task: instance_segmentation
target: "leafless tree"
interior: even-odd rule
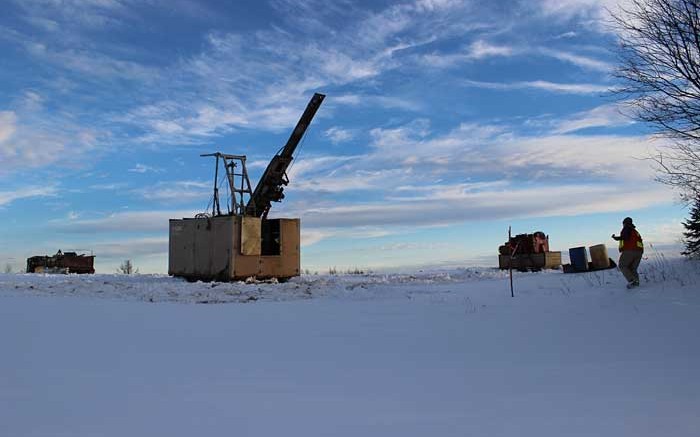
[[[138,274],[139,270],[134,268],[132,261],[128,259],[121,264],[117,270],[118,273],[130,275],[128,274]]]
[[[672,144],[661,149],[651,159],[655,162],[658,172],[658,180],[677,189],[685,200],[697,198],[700,191],[700,0],[630,0],[625,7],[613,13],[613,23],[620,40],[619,52],[620,64],[615,74],[624,82],[620,93],[631,107],[635,118],[654,127],[658,133],[670,139]]]
[[[6,263],[4,269],[4,273],[8,274],[12,273],[13,269],[12,270],[12,265],[10,263]]]

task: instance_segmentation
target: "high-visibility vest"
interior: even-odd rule
[[[642,237],[636,229],[633,229],[628,240],[619,240],[619,251],[630,250],[643,250],[644,248]]]

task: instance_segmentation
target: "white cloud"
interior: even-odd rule
[[[611,87],[604,85],[573,83],[558,83],[540,80],[534,81],[525,81],[501,83],[495,82],[487,82],[470,80],[466,80],[464,85],[480,88],[499,90],[530,89],[536,89],[558,93],[573,94],[600,94],[611,91]]]
[[[369,226],[411,226],[428,227],[474,221],[505,219],[518,219],[538,217],[568,216],[608,212],[628,211],[670,202],[669,191],[663,187],[641,191],[633,187],[621,187],[617,185],[603,184],[599,185],[577,185],[504,190],[490,190],[473,193],[465,192],[460,196],[447,199],[428,196],[420,200],[412,198],[408,201],[381,202],[331,206],[301,211],[302,223],[311,228],[349,228]]]
[[[285,215],[300,215],[305,226],[312,231],[314,241],[336,235],[340,232],[367,227],[392,232],[397,226],[426,227],[478,220],[556,216],[628,211],[672,202],[675,197],[668,189],[653,182],[654,172],[644,157],[661,143],[645,137],[612,135],[564,135],[555,133],[530,137],[517,135],[503,126],[463,124],[444,135],[433,135],[426,121],[418,120],[405,126],[389,129],[376,129],[371,132],[373,150],[367,155],[339,161],[336,157],[315,157],[302,172],[292,179],[293,196],[281,208]],[[591,114],[578,114],[557,128],[566,131],[610,122],[604,115],[613,108],[602,107]],[[372,202],[342,204],[334,202],[332,197],[318,198],[317,192],[337,193],[361,189],[371,194]]]
[[[54,223],[54,227],[68,232],[81,233],[108,232],[168,232],[169,219],[175,219],[187,217],[194,217],[195,214],[203,211],[183,210],[165,210],[163,211],[140,211],[116,213],[105,217],[90,219],[75,220],[69,223],[59,222]]]
[[[130,80],[147,83],[156,82],[160,76],[160,70],[140,63],[115,57],[92,49],[74,48],[56,48],[52,42],[39,42],[29,39],[21,42],[29,54],[43,62],[51,63],[56,67],[81,74],[84,80],[89,79],[103,80],[107,79],[122,80]]]
[[[133,191],[145,199],[149,200],[172,203],[177,203],[190,202],[198,200],[204,204],[213,195],[212,182],[192,181],[163,181],[152,186],[140,188]],[[223,189],[220,196],[224,195]],[[221,199],[222,203],[225,199]]]
[[[301,243],[302,247],[310,246],[327,238],[333,235],[332,232],[316,229],[308,229],[305,227],[301,227]]]
[[[162,172],[163,170],[159,168],[139,163],[138,163],[132,168],[127,170],[130,172],[138,173],[142,174],[147,173],[149,172],[154,173]]]
[[[562,19],[570,19],[577,16],[587,19],[601,20],[607,17],[607,10],[616,10],[622,2],[619,0],[543,0],[534,4],[546,15]]]
[[[554,92],[576,94],[598,94],[611,91],[609,86],[592,84],[578,84],[556,83],[545,81],[530,81],[528,82],[520,82],[515,85],[517,86],[527,88],[534,88]]]
[[[418,165],[424,177],[450,173],[455,177],[460,171],[486,182],[494,174],[504,175],[521,180],[566,179],[566,175],[584,175],[588,177],[636,181],[652,179],[653,171],[645,159],[653,149],[663,146],[662,142],[645,137],[612,135],[591,135],[587,136],[550,134],[530,137],[517,135],[501,126],[463,124],[446,134],[438,136],[429,136],[423,128],[418,128],[414,125],[392,129],[376,129],[371,132],[374,142],[375,152],[360,162],[375,162],[379,168],[395,168],[399,164],[408,169]]]
[[[360,156],[351,156],[335,155],[333,156],[306,156],[301,160],[294,160],[287,172],[291,180],[298,180],[303,179],[315,174],[326,172],[337,172],[339,166],[342,167],[348,163],[363,158]],[[259,167],[267,167],[268,161],[261,161]]]
[[[578,33],[574,31],[570,31],[559,34],[553,38],[555,39],[563,39],[576,38],[578,35]]]
[[[97,28],[120,23],[117,17],[126,13],[126,0],[63,0],[59,1],[51,0],[14,0],[17,4],[25,10],[31,22],[38,24],[46,30],[55,30],[58,26],[57,19],[66,24],[72,23],[93,28]]]
[[[496,45],[480,39],[471,44],[465,52],[439,54],[435,53],[423,55],[421,59],[425,66],[440,68],[451,67],[463,63],[487,58],[540,55],[556,59],[584,69],[608,73],[614,68],[612,64],[592,57],[566,51],[553,49],[545,47],[523,47],[508,45]]]
[[[465,49],[456,53],[434,53],[426,54],[421,56],[421,61],[424,66],[435,68],[446,68],[455,66],[459,64],[496,57],[510,57],[520,55],[526,52],[525,50],[511,46],[492,44],[483,40],[477,40]]]
[[[513,48],[508,46],[498,45],[494,45],[482,40],[479,40],[472,43],[469,47],[467,58],[474,59],[482,59],[488,57],[494,57],[498,56],[505,57],[511,56],[517,51]]]
[[[685,229],[681,220],[675,220],[671,221],[651,223],[645,226],[643,230],[643,237],[646,244],[651,243],[655,245],[670,245],[677,244],[682,241],[683,233]]]
[[[350,140],[354,137],[354,132],[348,129],[345,129],[335,126],[328,129],[323,134],[335,144],[346,142]]]
[[[348,169],[345,171],[338,171],[338,174],[327,175],[319,177],[309,176],[295,182],[294,187],[295,190],[308,192],[337,193],[353,191],[370,190],[376,190],[386,183],[403,179],[407,171],[403,169],[389,169],[377,171],[371,171],[355,169]]]
[[[422,109],[422,104],[418,102],[396,96],[367,95],[365,94],[342,94],[344,95],[333,96],[329,104],[338,104],[355,106],[378,107],[389,109],[399,109],[409,111],[417,111]]]
[[[17,129],[17,118],[16,114],[12,111],[0,111],[0,147],[10,139]]]
[[[561,61],[570,63],[583,68],[604,72],[609,72],[613,70],[614,66],[610,63],[589,57],[573,53],[563,51],[544,48],[540,48],[540,53],[546,56],[552,57]]]
[[[0,111],[0,160],[3,164],[0,168],[0,175],[12,173],[21,169],[41,167],[51,165],[79,165],[85,153],[95,148],[101,135],[94,130],[85,128],[75,123],[72,118],[63,114],[53,114],[42,108],[36,100],[37,95],[28,93],[29,103],[25,100],[20,111]]]
[[[167,255],[168,249],[168,237],[148,237],[113,241],[99,241],[91,245],[93,251],[98,258],[103,259],[132,259],[136,257],[147,255]]]
[[[340,7],[314,1],[292,2],[278,0],[272,4],[283,11],[295,11],[283,14],[290,25],[245,34],[212,32],[207,36],[207,45],[201,53],[181,60],[171,71],[160,71],[160,83],[166,83],[171,100],[153,101],[138,106],[114,120],[134,126],[144,133],[137,138],[144,143],[181,144],[200,143],[208,136],[226,133],[241,127],[279,131],[293,126],[311,93],[326,88],[355,83],[365,84],[405,64],[412,55],[410,51],[442,37],[466,32],[464,23],[449,24],[450,13],[467,7],[461,2],[431,1],[394,5],[376,12],[358,11],[350,4]],[[414,110],[420,106],[396,96],[360,96],[359,100],[373,106]],[[345,25],[330,27],[324,17],[330,15]],[[482,54],[495,49],[482,44],[474,47]]]
[[[102,184],[94,184],[89,186],[88,188],[92,190],[109,190],[107,191],[121,190],[128,187],[128,183],[106,183]]]
[[[307,227],[304,225],[301,230],[301,242],[302,246],[310,246],[324,240],[331,238],[362,239],[366,239],[377,238],[391,235],[396,233],[396,229],[391,230],[381,226],[363,226],[348,228],[343,228],[325,227],[321,228]]]
[[[301,216],[310,243],[371,227],[373,232],[393,232],[401,228],[429,227],[473,221],[509,218],[545,217],[627,211],[673,202],[675,196],[668,189],[653,182],[654,171],[643,157],[661,144],[646,137],[611,135],[569,135],[561,134],[592,126],[626,122],[609,120],[611,107],[602,107],[589,113],[577,114],[555,126],[553,133],[537,136],[519,136],[506,127],[464,123],[446,134],[434,135],[427,120],[417,120],[400,127],[371,130],[372,148],[367,155],[350,157],[318,156],[300,162],[304,166],[291,178],[293,195],[275,210],[287,216]],[[353,202],[346,195],[344,204],[334,201],[336,193],[364,190],[373,201]],[[318,196],[325,192],[334,196]]]
[[[559,134],[574,132],[585,128],[599,127],[613,127],[629,125],[633,123],[631,118],[623,113],[624,107],[617,104],[606,104],[571,116],[559,121],[553,132]]]
[[[417,10],[421,10],[432,11],[448,9],[454,8],[460,6],[464,4],[464,0],[417,0],[414,4]]]
[[[0,207],[8,205],[17,200],[28,198],[41,197],[46,197],[55,196],[59,190],[52,186],[28,186],[9,191],[0,191]]]

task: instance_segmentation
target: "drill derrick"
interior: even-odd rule
[[[326,95],[315,93],[311,99],[284,147],[271,160],[259,181],[246,207],[245,215],[266,218],[271,206],[271,202],[280,202],[284,197],[284,187],[290,182],[286,173],[293,159],[293,154]]]

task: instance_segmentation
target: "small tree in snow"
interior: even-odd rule
[[[132,261],[128,259],[121,264],[117,270],[118,273],[130,275],[128,274],[138,274],[139,270],[134,268]]]
[[[682,254],[690,258],[700,258],[700,195],[694,201],[690,212],[690,216],[683,224],[686,230],[684,233],[684,238],[685,250]]]
[[[12,267],[10,263],[6,263],[5,267],[4,268],[4,273],[8,274],[12,273]]]

